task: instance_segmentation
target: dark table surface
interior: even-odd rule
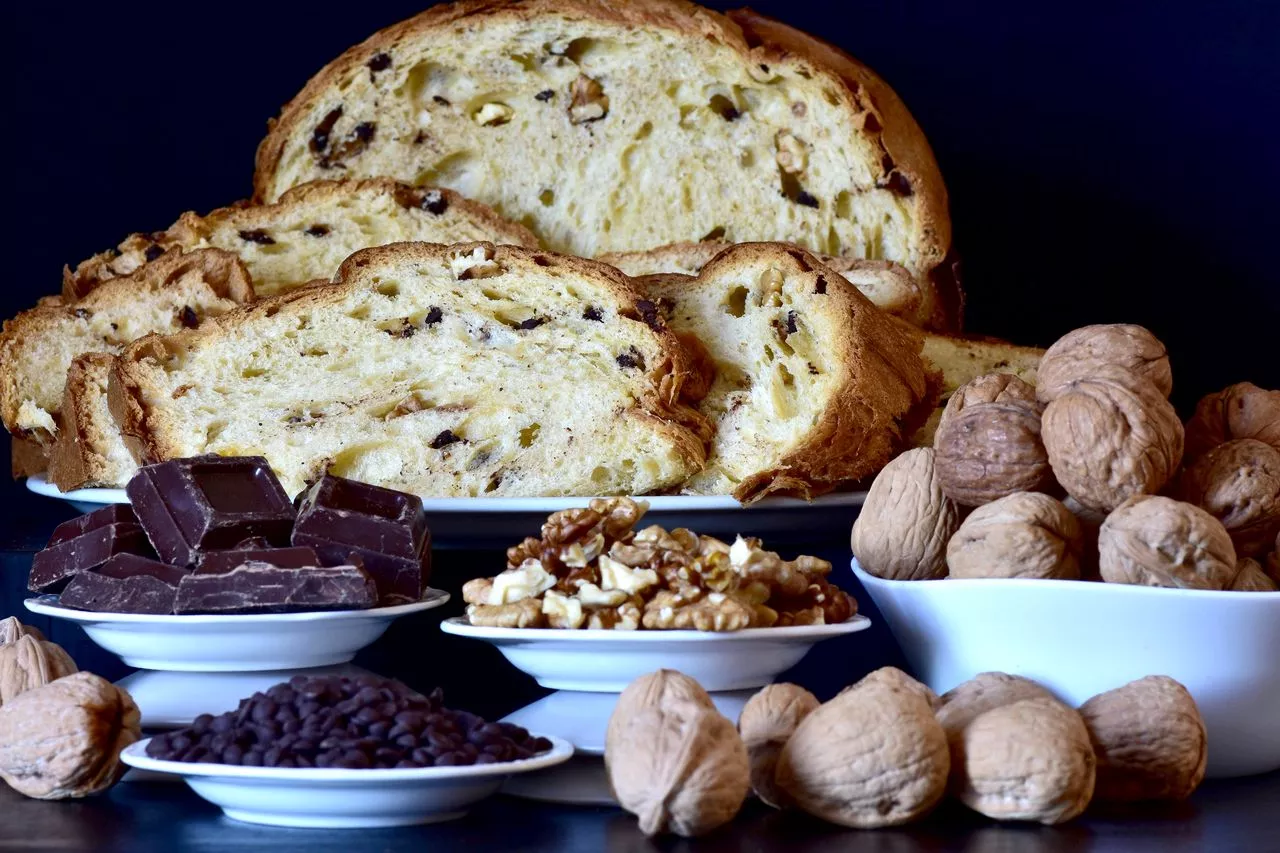
[[[50,803],[28,800],[0,787],[0,850],[206,851],[237,850],[375,851],[426,850],[583,851],[602,853],[649,851],[832,853],[836,851],[974,851],[1004,853],[1051,851],[1280,851],[1280,772],[1259,777],[1208,782],[1186,803],[1109,813],[1095,812],[1059,828],[997,824],[949,803],[924,822],[897,830],[845,831],[800,816],[779,814],[752,802],[729,827],[699,840],[645,840],[630,816],[616,809],[549,806],[502,797],[487,801],[463,820],[441,825],[390,830],[320,831],[256,827],[233,822],[178,783],[125,783],[104,795],[83,800]],[[449,704],[493,717],[513,711],[547,692],[513,668],[489,645],[441,634],[438,622],[463,610],[457,596],[445,607],[396,622],[383,638],[357,657],[355,663],[423,689],[443,685]],[[90,642],[79,628],[34,616],[21,607],[32,553],[44,544],[54,525],[78,513],[61,502],[31,495],[19,484],[0,484],[0,616],[18,615],[66,647],[81,667],[114,680],[131,670]],[[891,636],[847,567],[847,528],[833,528],[777,545],[788,558],[803,550],[824,556],[836,565],[833,579],[853,592],[874,624],[868,631],[823,643],[784,678],[807,686],[823,699],[880,665],[906,666]],[[438,549],[432,585],[456,593],[465,579],[498,570],[501,551]]]

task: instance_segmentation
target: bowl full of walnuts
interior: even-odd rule
[[[1128,324],[1075,329],[1046,350],[1033,386],[1011,375],[989,374],[960,387],[948,401],[931,447],[909,450],[885,467],[872,486],[851,535],[855,571],[915,670],[930,687],[941,693],[981,672],[997,670],[1034,678],[1075,703],[1151,673],[1167,674],[1186,685],[1201,708],[1209,733],[1208,775],[1222,778],[1280,769],[1280,548],[1280,392],[1242,382],[1202,399],[1185,425],[1167,399],[1173,383],[1164,346],[1146,329]]]

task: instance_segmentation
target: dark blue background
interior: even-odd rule
[[[1078,324],[1111,321],[1144,322],[1168,343],[1174,360],[1175,401],[1186,415],[1199,395],[1241,379],[1280,387],[1280,271],[1275,263],[1280,186],[1280,13],[1268,2],[1066,4],[791,0],[756,3],[757,8],[835,42],[879,71],[900,93],[930,137],[950,187],[957,245],[964,258],[971,330],[1043,346]],[[326,62],[375,30],[421,10],[423,2],[279,3],[224,1],[216,4],[9,4],[6,42],[8,93],[4,126],[10,194],[0,315],[9,316],[59,287],[59,269],[119,241],[127,232],[167,227],[183,209],[205,211],[249,194],[253,153],[269,118]],[[529,689],[488,649],[437,636],[427,620],[400,626],[368,656],[382,670],[440,678],[486,711]],[[843,644],[809,659],[806,676],[828,690],[894,653],[881,630],[870,645]],[[63,510],[5,483],[0,500],[12,513],[0,525],[8,540],[43,538]],[[448,581],[494,570],[494,554],[447,557]],[[15,610],[27,557],[8,558],[1,613]],[[838,536],[822,548],[833,557],[848,554]]]

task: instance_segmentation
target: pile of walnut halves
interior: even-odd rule
[[[747,701],[737,727],[720,715],[696,681],[667,669],[636,679],[621,696],[607,728],[605,762],[611,786],[621,806],[636,815],[645,834],[702,835],[733,819],[751,789],[771,807],[800,810],[837,825],[865,829],[897,826],[922,818],[949,794],[973,810],[996,819],[1058,824],[1080,815],[1091,804],[1177,799],[1188,797],[1205,777],[1206,729],[1191,695],[1177,682],[1164,676],[1147,677],[1093,697],[1078,709],[1070,708],[1033,680],[999,673],[982,673],[940,697],[897,669],[885,668],[872,673],[824,704],[795,684],[771,684]]]
[[[125,768],[119,761],[120,751],[140,738],[140,713],[128,693],[92,673],[78,672],[73,660],[58,645],[45,641],[40,632],[11,617],[0,622],[0,778],[21,794],[38,799],[61,799],[87,796],[107,789],[122,776]]]
[[[851,536],[852,549],[864,571],[888,579],[997,578],[1099,579],[1119,583],[1211,590],[1276,591],[1280,580],[1280,392],[1241,382],[1202,399],[1184,428],[1168,398],[1173,383],[1165,347],[1147,329],[1131,325],[1099,325],[1073,330],[1044,352],[1033,386],[1009,374],[988,374],[960,387],[948,401],[931,447],[912,450],[889,463],[875,480]]]
[[[634,530],[648,505],[623,497],[594,499],[589,507],[554,512],[543,526],[541,539],[529,538],[507,551],[508,569],[495,577],[472,580],[462,587],[471,624],[495,627],[635,630],[640,629],[689,629],[707,631],[734,631],[746,628],[840,623],[856,613],[856,601],[826,580],[831,563],[804,555],[791,562],[761,548],[759,540],[739,538],[731,544],[681,528],[670,531],[656,525]]]

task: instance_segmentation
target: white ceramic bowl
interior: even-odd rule
[[[917,676],[940,694],[983,671],[1000,671],[1033,678],[1075,707],[1099,693],[1148,675],[1168,675],[1185,685],[1194,697],[1208,727],[1208,776],[1220,778],[1256,774],[1280,768],[1280,593],[1193,591],[1089,582],[1012,579],[889,581],[866,574],[854,559],[853,570],[880,611]]]
[[[472,626],[464,616],[446,619],[441,626],[446,633],[492,642],[513,665],[535,678],[541,686],[559,690],[619,693],[636,677],[670,666],[697,680],[708,691],[728,691],[762,687],[799,662],[814,644],[821,640],[863,630],[871,624],[865,616],[855,616],[842,624],[762,628],[725,632],[647,630],[627,631],[497,628]]]
[[[502,783],[514,775],[545,769],[568,761],[574,748],[566,741],[551,737],[552,750],[526,760],[474,766],[371,770],[248,767],[155,760],[145,754],[148,739],[131,745],[120,755],[123,762],[135,769],[181,776],[198,795],[221,808],[229,818],[250,823],[303,828],[373,828],[438,822],[462,817],[470,806],[498,791]]]
[[[432,589],[417,603],[363,610],[241,615],[155,615],[86,612],[58,605],[56,596],[41,596],[26,600],[25,605],[32,612],[80,624],[94,642],[122,658],[126,664],[142,669],[196,672],[243,672],[296,669],[335,665],[350,661],[357,652],[377,640],[396,618],[441,606],[449,600],[448,593]]]

